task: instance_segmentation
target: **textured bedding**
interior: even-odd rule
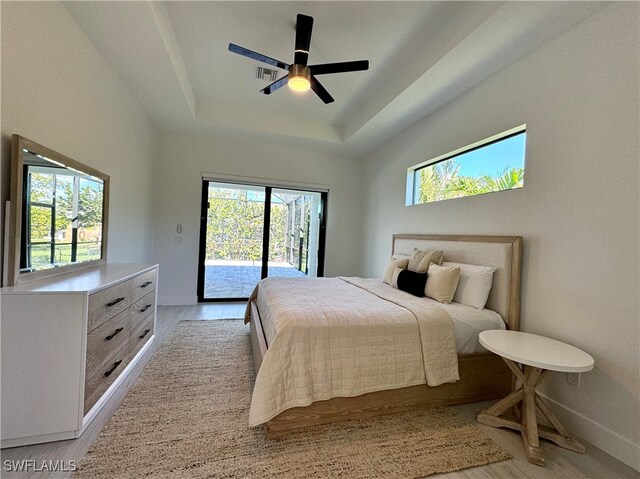
[[[439,303],[432,299],[425,297],[419,300],[437,305],[449,314],[452,321],[457,353],[462,354],[478,353],[487,351],[479,342],[479,335],[482,331],[498,329],[505,330],[506,326],[504,321],[500,315],[494,311],[487,309],[481,309],[453,302],[449,304],[445,304]],[[262,325],[264,330],[267,344],[270,344],[275,334],[275,328],[272,322],[267,322],[268,318],[262,317]]]
[[[262,424],[287,409],[334,397],[349,397],[375,391],[425,384],[433,386],[458,380],[457,354],[451,318],[444,310],[435,304],[411,296],[374,279],[350,278],[267,278],[259,283],[251,298],[256,298],[269,346],[255,381],[249,420],[251,426]]]
[[[449,304],[440,304],[439,306],[447,312],[452,320],[457,352],[461,354],[488,352],[479,342],[479,334],[483,331],[487,330],[500,329],[505,330],[506,326],[504,321],[500,315],[494,311],[487,309],[480,310],[474,307],[453,302]],[[434,301],[428,298],[424,298],[425,301]]]

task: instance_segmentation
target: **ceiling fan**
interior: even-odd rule
[[[287,75],[275,81],[260,91],[267,95],[272,93],[287,84],[295,91],[306,91],[310,88],[327,104],[335,101],[316,78],[316,75],[339,73],[368,70],[369,66],[368,60],[321,64],[307,66],[313,23],[313,17],[301,14],[297,15],[294,61],[291,65],[234,44],[230,43],[228,49],[232,52],[288,71]]]

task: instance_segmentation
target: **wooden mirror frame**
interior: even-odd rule
[[[95,267],[106,264],[107,252],[109,196],[109,176],[19,135],[13,134],[12,139],[12,154],[10,200],[11,204],[10,213],[10,226],[8,242],[7,275],[5,286],[13,286]],[[25,273],[20,272],[21,241],[22,227],[22,210],[24,158],[23,151],[24,149],[34,152],[61,164],[100,179],[104,182],[103,191],[103,208],[101,254],[100,259],[56,267]]]

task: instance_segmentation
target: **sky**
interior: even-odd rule
[[[502,173],[507,167],[512,168],[524,168],[524,155],[526,132],[504,140],[456,157],[454,158],[460,166],[458,176],[479,176],[484,174],[488,174],[494,176],[498,173]]]

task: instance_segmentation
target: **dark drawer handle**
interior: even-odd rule
[[[115,362],[110,370],[104,373],[105,378],[106,377],[109,377],[117,368],[122,362],[122,360],[119,360]]]
[[[139,287],[143,288],[147,288],[146,287],[152,284],[152,281],[148,281],[144,283]]]
[[[115,305],[125,300],[125,297],[120,297],[105,305],[108,307],[110,307]]]
[[[146,329],[142,335],[138,337],[140,338],[138,339],[142,339],[151,331],[150,329]]]
[[[149,309],[152,305],[153,304],[147,304],[144,308],[140,310],[140,312],[144,312]]]
[[[121,327],[121,328],[116,329],[113,333],[105,338],[108,342],[109,341],[111,340],[121,332],[122,332],[124,328]]]

